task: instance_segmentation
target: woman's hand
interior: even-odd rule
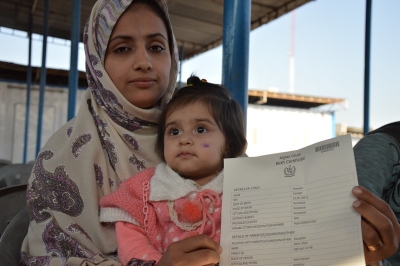
[[[219,244],[214,241],[208,237],[204,235],[195,235],[180,241],[175,242],[169,246],[156,266],[195,266],[214,265],[218,263],[220,259],[220,254],[222,253],[222,249]]]
[[[400,241],[400,226],[393,212],[388,204],[384,201],[376,196],[366,189],[358,186],[357,186],[352,189],[353,194],[358,200],[354,201],[353,206],[354,210],[361,214],[362,218],[362,234],[364,245],[364,251],[366,263],[376,262],[386,258],[394,254],[398,249],[398,245]]]

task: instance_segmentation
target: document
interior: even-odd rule
[[[354,157],[350,135],[344,135],[308,146],[300,150],[256,157],[245,157],[224,160],[224,188],[222,212],[221,245],[223,249],[219,266],[248,265],[263,265],[317,266],[328,265],[365,266],[361,228],[361,216],[353,210],[352,204],[355,199],[351,192],[352,188],[358,184]]]

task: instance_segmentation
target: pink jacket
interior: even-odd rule
[[[223,174],[221,173],[206,185],[199,187],[194,181],[185,179],[181,177],[165,164],[161,164],[155,168],[146,169],[123,182],[117,191],[102,198],[100,202],[102,208],[100,218],[101,222],[118,222],[116,226],[118,243],[118,254],[123,265],[133,258],[158,261],[171,243],[178,241],[197,234],[206,234],[216,241],[220,241],[221,213],[221,202]]]

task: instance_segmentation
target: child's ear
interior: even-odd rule
[[[222,154],[223,158],[227,158],[228,154],[228,149],[229,151],[228,146],[225,147],[225,152],[224,150]]]

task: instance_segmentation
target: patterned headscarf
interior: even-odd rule
[[[99,223],[99,198],[116,190],[122,181],[144,169],[158,164],[160,160],[155,151],[155,143],[157,131],[157,124],[161,109],[173,94],[177,73],[177,50],[170,23],[166,5],[163,0],[153,0],[165,16],[163,20],[167,22],[166,28],[172,38],[169,42],[172,47],[170,80],[166,91],[161,100],[161,105],[148,109],[142,109],[131,104],[117,89],[104,69],[105,51],[113,29],[118,19],[134,0],[97,0],[85,28],[84,40],[86,59],[87,78],[89,87],[76,117],[59,129],[44,146],[37,157],[29,182],[27,193],[27,202],[30,222],[30,226],[22,247],[22,259],[25,264],[32,265],[91,265],[102,262],[102,265],[118,265],[114,259],[117,246],[114,227]]]

